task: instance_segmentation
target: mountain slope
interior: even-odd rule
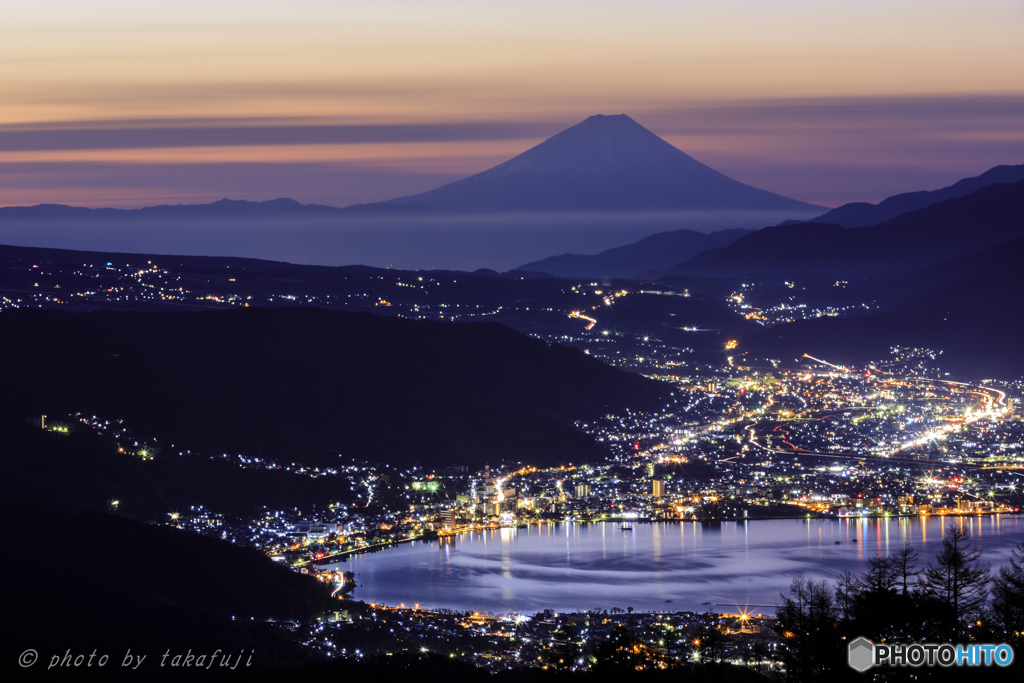
[[[753,231],[738,229],[704,233],[691,230],[681,230],[655,234],[631,244],[606,250],[595,255],[564,254],[521,265],[518,270],[544,273],[561,277],[602,277],[635,278],[644,273],[662,270],[706,250],[725,246]]]
[[[440,209],[481,212],[498,211],[568,211],[785,210],[807,213],[817,207],[740,183],[698,162],[623,114],[614,116],[595,115],[559,133],[512,159],[481,173],[422,194],[394,199],[385,204],[399,205],[417,202]]]
[[[1024,376],[1024,358],[1017,352],[1024,329],[1024,319],[1015,314],[1011,304],[1024,294],[1024,288],[1017,274],[1018,265],[1024,257],[1024,237],[993,246],[957,259],[854,290],[851,296],[878,295],[884,310],[876,314],[844,318],[825,318],[801,321],[777,326],[748,335],[742,342],[742,349],[754,356],[778,358],[787,363],[805,353],[838,362],[857,364],[888,357],[892,345],[940,349],[944,351],[939,363],[943,370],[974,378],[995,377],[1007,378]]]
[[[769,227],[738,239],[726,247],[707,251],[668,270],[665,274],[713,276],[792,275],[827,273],[841,277],[875,276],[907,271],[948,260],[956,256],[1024,236],[1024,180],[1016,183],[991,185],[968,195],[904,214],[877,226],[847,229],[837,225],[809,223]]]
[[[125,419],[136,432],[211,453],[234,453],[315,465],[337,465],[339,455],[383,462],[461,463],[475,465],[507,459],[547,462],[571,461],[601,453],[598,444],[571,427],[571,421],[629,407],[656,408],[668,401],[672,390],[656,382],[616,370],[574,349],[551,346],[494,323],[455,325],[316,309],[245,309],[198,313],[77,313],[16,309],[0,313],[0,328],[9,357],[20,359],[5,370],[8,384],[24,388],[0,398],[0,407],[15,415],[82,412]]]
[[[29,647],[45,654],[33,669],[14,670],[11,664],[6,680],[89,681],[181,680],[181,670],[160,669],[160,657],[168,652],[253,652],[250,672],[269,665],[297,664],[310,659],[288,632],[263,620],[309,619],[339,604],[329,598],[328,586],[277,564],[257,550],[169,528],[143,524],[106,514],[57,515],[44,509],[16,508],[0,502],[5,535],[20,537],[18,544],[5,544],[0,553],[7,583],[14,588],[5,599],[5,617],[16,626],[0,647],[0,654],[9,662]],[[106,667],[98,674],[98,656],[93,667],[64,665],[59,675],[46,669],[50,655],[83,652],[110,656]],[[221,680],[202,669],[188,675],[189,680]],[[122,665],[129,648],[137,669]],[[56,532],[23,534],[25,528],[47,529]]]
[[[859,227],[872,226],[892,219],[901,214],[925,208],[946,200],[967,195],[984,187],[1000,183],[1011,183],[1024,180],[1024,165],[1001,165],[993,168],[978,176],[963,179],[950,186],[932,191],[923,191],[904,193],[889,197],[876,205],[862,202],[850,203],[841,206],[813,219],[812,222],[837,224],[845,227]]]

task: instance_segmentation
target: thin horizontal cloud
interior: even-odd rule
[[[325,144],[311,145],[279,145],[78,149],[14,151],[0,151],[0,164],[82,162],[147,166],[207,163],[215,164],[232,163],[316,163],[387,168],[402,170],[474,173],[494,165],[523,151],[531,143],[519,140],[483,140],[478,141]]]
[[[727,103],[717,106],[699,106],[684,108],[650,108],[638,113],[647,124],[663,135],[713,135],[725,132],[737,135],[756,135],[769,132],[794,131],[811,134],[833,132],[868,134],[884,134],[891,130],[899,130],[905,135],[916,137],[931,134],[944,134],[952,131],[1005,129],[1024,130],[1024,97],[959,96],[955,97],[895,97],[802,99]]]
[[[468,122],[370,125],[358,124],[269,125],[263,124],[248,125],[232,118],[223,125],[192,125],[184,119],[171,125],[127,126],[120,122],[111,122],[110,127],[99,127],[96,121],[80,126],[69,124],[65,127],[57,127],[51,124],[43,129],[27,129],[23,127],[0,127],[0,151],[33,151],[252,146],[294,145],[316,145],[445,142],[528,139],[551,134],[558,130],[558,124],[531,122]]]

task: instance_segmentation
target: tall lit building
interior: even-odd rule
[[[664,480],[652,480],[652,497],[663,497],[665,494]]]
[[[442,527],[445,529],[452,529],[455,525],[455,511],[453,507],[445,510],[441,512]]]

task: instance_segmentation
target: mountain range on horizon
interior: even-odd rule
[[[844,361],[875,357],[891,342],[925,347],[927,340],[950,351],[944,362],[953,371],[976,375],[1024,372],[1016,359],[988,360],[977,344],[968,344],[957,337],[963,329],[984,329],[1011,347],[1021,332],[1015,316],[1002,315],[1001,302],[1019,290],[1014,266],[1024,254],[1024,181],[996,184],[904,214],[876,226],[845,228],[837,224],[797,223],[718,235],[731,243],[713,249],[705,241],[703,251],[675,266],[661,269],[641,279],[660,285],[653,289],[689,290],[709,306],[679,310],[680,299],[668,298],[670,311],[639,295],[600,313],[601,323],[622,331],[639,322],[645,334],[657,327],[659,338],[697,349],[690,329],[715,330],[742,340],[742,350],[770,358],[786,358],[806,342],[810,349]],[[258,300],[274,294],[283,281],[312,301],[337,292],[375,292],[369,300],[401,301],[383,280],[411,278],[410,272],[357,267],[336,268],[217,257],[166,257],[15,247],[2,248],[11,265],[6,279],[13,301],[41,280],[34,264],[74,264],[117,261],[146,263],[148,258],[223,287],[242,288],[223,273],[246,272],[239,280]],[[445,292],[442,301],[461,301],[524,333],[536,330],[537,320],[513,311],[512,301],[551,312],[553,297],[568,296],[564,281],[516,270],[501,274],[489,271],[453,276],[450,282],[466,279],[459,292]],[[739,282],[754,282],[768,291],[787,280],[786,301],[797,291],[802,304],[816,310],[850,310],[848,320],[800,320],[761,331],[720,304]],[[635,260],[640,247],[660,250],[666,257],[715,236],[676,230],[607,252],[639,267],[647,265]],[[52,288],[38,293],[64,299],[62,289],[77,286],[70,280],[49,283]],[[154,302],[144,297],[133,305],[147,307],[182,309],[182,302]],[[92,310],[97,304],[76,300],[62,304]],[[429,305],[430,296],[414,304]],[[575,305],[559,299],[558,307]],[[546,320],[560,330],[562,323]]]
[[[666,274],[694,274],[699,272],[700,276],[714,276],[701,259],[714,258],[702,254],[713,249],[725,249],[742,238],[749,238],[744,244],[764,241],[760,247],[752,248],[751,258],[762,248],[772,249],[777,239],[792,240],[780,249],[800,251],[806,247],[797,244],[805,239],[821,240],[826,232],[834,233],[837,228],[870,228],[909,213],[925,209],[948,200],[961,198],[996,184],[1010,184],[1024,180],[1024,165],[1000,165],[976,176],[963,179],[949,186],[931,191],[919,191],[894,195],[877,204],[863,203],[848,203],[808,221],[792,220],[758,230],[727,230],[706,234],[690,230],[680,230],[657,233],[632,243],[591,255],[567,253],[520,265],[517,270],[566,277],[607,277],[655,279]],[[754,272],[754,268],[736,251],[725,250],[720,258],[723,267],[731,274],[738,272]],[[687,264],[692,258],[693,273]],[[774,270],[770,265],[764,272]]]
[[[328,205],[312,204],[303,204],[294,199],[281,197],[276,199],[260,201],[236,200],[225,198],[205,204],[176,204],[158,205],[136,208],[95,208],[48,203],[26,206],[16,206],[0,207],[0,219],[57,220],[79,219],[94,220],[115,220],[129,218],[147,219],[178,218],[205,218],[209,219],[248,217],[299,216],[334,216],[342,214],[344,209]]]
[[[740,237],[729,246],[707,250],[687,262],[640,283],[624,286],[639,293],[598,312],[602,326],[626,335],[655,333],[661,341],[702,354],[717,352],[725,338],[738,339],[743,357],[794,360],[804,352],[847,364],[885,356],[892,344],[944,349],[943,368],[963,376],[1016,376],[1024,373],[1018,354],[988,354],[989,344],[1013,349],[1024,330],[1006,306],[1020,290],[1015,265],[1024,255],[1024,183],[998,184],[903,215],[874,227],[855,228],[811,223],[769,227]],[[441,271],[410,272],[359,267],[338,268],[212,257],[174,257],[3,247],[6,294],[14,302],[33,290],[44,307],[58,306],[82,312],[107,307],[123,310],[164,311],[202,310],[205,295],[248,294],[270,306],[293,306],[295,301],[345,301],[354,292],[371,312],[380,312],[374,302],[385,298],[403,311],[438,302],[460,302],[468,310],[485,311],[488,319],[528,334],[539,328],[566,334],[580,326],[556,313],[576,306],[576,288],[549,276],[530,276],[522,271],[463,273],[441,278],[445,291],[400,287],[401,282],[436,278]],[[184,281],[205,283],[192,302],[139,297],[114,303],[103,296],[66,297],[84,285],[75,278],[88,277],[87,289],[105,291],[118,280],[100,268],[100,279],[78,271],[82,263],[119,263],[130,271],[147,267],[148,259],[179,274]],[[724,305],[727,295],[744,282],[758,283],[751,307],[772,307],[774,298],[821,313],[821,317],[796,320],[761,328]],[[276,297],[282,286],[297,296]],[[692,293],[690,297],[670,296],[671,291]],[[668,232],[652,242],[680,236]]]
[[[922,209],[945,200],[961,197],[993,184],[1006,183],[1013,183],[1024,179],[1024,164],[1019,165],[1000,165],[992,168],[977,176],[965,178],[949,186],[930,191],[919,191],[903,193],[891,196],[876,204],[861,202],[847,203],[810,220],[816,223],[830,223],[849,228],[874,226],[907,212]]]
[[[1024,165],[1000,166],[942,189],[894,195],[876,205],[854,202],[829,211],[740,183],[696,161],[625,115],[594,115],[513,158],[486,171],[424,193],[381,202],[340,207],[303,203],[287,198],[259,201],[223,199],[206,204],[160,205],[134,209],[90,208],[52,204],[0,207],[0,242],[44,247],[174,254],[236,256],[328,265],[360,264],[449,270],[514,269],[560,276],[651,278],[680,271],[680,265],[710,250],[723,248],[765,226],[828,224],[850,228],[870,226],[994,184],[1024,179]]]
[[[1015,183],[999,183],[913,211],[909,211],[877,225],[852,228],[818,222],[773,226],[742,236],[727,246],[702,252],[662,273],[703,277],[726,277],[827,274],[838,277],[872,277],[935,264],[967,253],[1024,237],[1024,184],[1023,180]]]
[[[522,154],[487,171],[424,193],[380,202],[339,207],[321,204],[305,204],[287,197],[256,201],[224,198],[203,204],[165,204],[134,208],[95,208],[52,203],[0,207],[0,220],[94,220],[189,218],[206,219],[250,217],[342,217],[353,213],[418,214],[426,212],[442,213],[447,209],[431,206],[428,197],[451,195],[453,187],[472,180],[475,185],[485,176],[487,185],[492,175],[514,175],[519,172],[568,176],[592,174],[596,177],[615,173],[613,159],[618,155],[623,169],[642,164],[641,155],[622,144],[631,136],[658,150],[651,160],[661,155],[670,161],[689,160],[691,169],[710,171],[706,176],[749,188],[697,162],[648,131],[626,115],[608,116],[596,115],[560,133]],[[888,197],[877,204],[850,202],[808,219],[784,221],[781,225],[809,222],[840,225],[847,228],[873,226],[907,212],[925,208],[942,201],[963,196],[990,185],[1024,180],[1024,164],[996,166],[977,176],[967,177],[943,188],[902,193]],[[631,244],[613,248],[599,254],[567,254],[527,265],[533,266],[563,257],[576,259],[614,260],[619,249],[634,257],[644,251]],[[582,140],[590,130],[607,126],[607,120],[626,131],[627,136],[595,135],[609,144],[604,149],[599,145],[588,150]],[[679,241],[669,237],[660,237],[652,242],[660,248],[664,241]],[[595,163],[571,163],[572,157],[589,159]],[[653,204],[646,206],[638,205],[638,210],[658,210]],[[471,200],[467,205],[482,206],[483,200]],[[583,210],[600,210],[592,205],[577,207]],[[801,207],[822,208],[796,201]],[[565,272],[564,263],[552,266]],[[753,230],[735,232],[736,237]]]
[[[335,216],[372,213],[572,211],[672,211],[687,210],[780,211],[808,215],[823,208],[743,184],[691,158],[626,115],[593,115],[496,167],[424,193],[384,201],[340,207],[318,204],[303,204],[288,198],[260,201],[222,199],[208,204],[158,205],[135,209],[90,208],[51,204],[0,208],[0,217],[61,219],[72,218],[179,218],[272,215]]]

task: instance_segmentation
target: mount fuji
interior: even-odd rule
[[[820,211],[818,207],[741,183],[695,160],[625,115],[594,115],[513,158],[486,171],[427,192],[360,207],[403,207],[481,213],[519,211],[717,211],[790,211],[796,214]]]
[[[667,231],[696,231],[670,239],[670,259],[664,239],[642,244],[656,251],[653,268],[668,268],[711,246],[702,234],[729,229],[754,230],[790,219],[807,220],[826,210],[738,182],[693,159],[625,115],[592,116],[494,168],[424,193],[385,201],[347,206],[303,205],[288,198],[262,202],[222,200],[211,204],[146,207],[142,209],[92,209],[54,205],[0,208],[0,242],[13,245],[120,252],[234,256],[326,265],[392,266],[409,269],[507,270],[557,254],[594,254]],[[680,242],[694,243],[680,251]]]

